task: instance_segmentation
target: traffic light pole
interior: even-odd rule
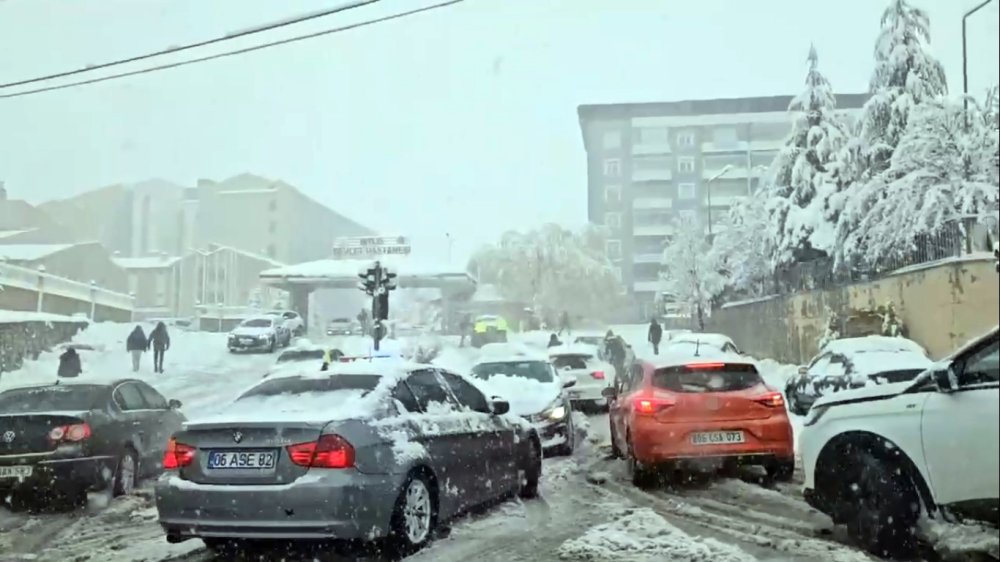
[[[367,295],[372,297],[372,309],[373,329],[372,334],[374,345],[374,350],[378,351],[380,347],[380,341],[385,335],[383,321],[388,319],[389,299],[389,292],[396,288],[396,273],[383,265],[378,261],[374,261],[367,268],[358,274],[362,280],[357,287]]]

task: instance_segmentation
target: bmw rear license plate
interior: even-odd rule
[[[242,470],[269,470],[275,468],[277,456],[277,452],[273,450],[259,451],[247,451],[230,450],[226,451],[213,451],[209,453],[207,468],[213,470],[237,469]]]
[[[743,443],[745,440],[743,431],[716,431],[714,432],[703,432],[690,434],[690,440],[693,445],[711,445],[734,444]]]
[[[33,473],[33,467],[29,465],[16,465],[14,466],[0,466],[0,480],[5,479],[21,479],[30,477]]]

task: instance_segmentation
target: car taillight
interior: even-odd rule
[[[167,449],[163,461],[163,470],[174,470],[191,465],[195,457],[196,449],[193,447],[182,443],[178,443],[173,437],[168,442]]]
[[[86,423],[68,425],[53,427],[48,434],[49,440],[53,442],[79,442],[91,437],[91,427]]]
[[[605,378],[605,373],[602,371],[595,371],[591,373],[592,378],[600,380],[604,380]]]
[[[640,398],[635,400],[634,407],[636,413],[644,415],[651,415],[656,413],[663,409],[673,406],[671,401],[653,398]]]
[[[689,363],[685,365],[688,369],[693,370],[707,370],[722,369],[727,365],[725,363],[715,362],[704,362],[702,363]]]
[[[343,438],[337,435],[323,435],[316,441],[291,445],[286,448],[292,462],[299,466],[314,468],[328,468],[335,469],[353,467],[355,462],[355,451],[352,445]]]
[[[784,398],[780,392],[771,392],[756,398],[755,401],[769,407],[783,407],[785,403]]]

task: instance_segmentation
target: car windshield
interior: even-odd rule
[[[97,408],[106,391],[106,387],[95,385],[54,385],[45,387],[11,389],[0,394],[0,414],[7,413],[47,412],[60,411],[84,411]]]
[[[262,327],[272,327],[273,320],[266,318],[248,319],[241,323],[241,326],[246,327],[251,327],[255,328]]]
[[[375,375],[361,375],[339,374],[325,377],[291,377],[272,379],[266,381],[252,388],[237,399],[239,401],[254,397],[268,397],[284,395],[297,395],[334,392],[355,390],[365,394],[375,389],[382,377]]]
[[[322,360],[325,355],[325,351],[321,349],[311,349],[307,350],[291,350],[283,352],[277,359],[277,363],[284,363],[297,361],[314,360]]]
[[[497,362],[481,363],[472,368],[472,375],[478,379],[487,380],[495,376],[521,377],[541,382],[553,382],[554,378],[551,364],[543,361],[525,361],[521,362]]]
[[[674,392],[691,393],[728,392],[748,389],[763,383],[755,367],[749,364],[719,364],[704,364],[675,366],[656,370],[652,378],[652,383],[654,387]]]
[[[591,356],[583,354],[566,354],[564,355],[556,355],[551,357],[551,361],[557,369],[587,369],[587,363]]]

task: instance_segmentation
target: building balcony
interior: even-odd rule
[[[669,236],[673,234],[673,225],[664,223],[662,224],[635,224],[633,227],[633,236]]]
[[[658,252],[647,252],[645,253],[637,253],[633,255],[633,264],[659,264],[662,260],[662,255]]]
[[[649,281],[635,281],[633,284],[633,292],[646,292],[655,293],[659,291],[661,287],[659,280],[653,280]]]
[[[708,180],[713,178],[724,179],[746,179],[750,174],[750,170],[744,165],[739,166],[730,166],[729,170],[724,175],[720,176],[725,169],[725,166],[721,166],[717,168],[704,168],[702,175],[703,179]]]
[[[635,155],[645,155],[668,154],[672,154],[672,148],[668,142],[657,142],[655,143],[648,143],[634,144],[632,147],[632,153]]]
[[[638,196],[633,199],[633,209],[673,209],[673,199],[668,197],[656,196]]]
[[[633,169],[631,181],[668,181],[672,180],[672,170],[668,169],[652,169],[648,170],[640,169]]]
[[[734,141],[732,142],[722,142],[718,143],[712,142],[708,142],[702,143],[701,148],[702,153],[725,153],[729,152],[734,153],[744,153],[751,149],[750,143],[743,141]]]
[[[753,152],[764,151],[776,151],[781,149],[785,143],[785,139],[776,139],[772,140],[755,140],[750,143],[749,150]]]

